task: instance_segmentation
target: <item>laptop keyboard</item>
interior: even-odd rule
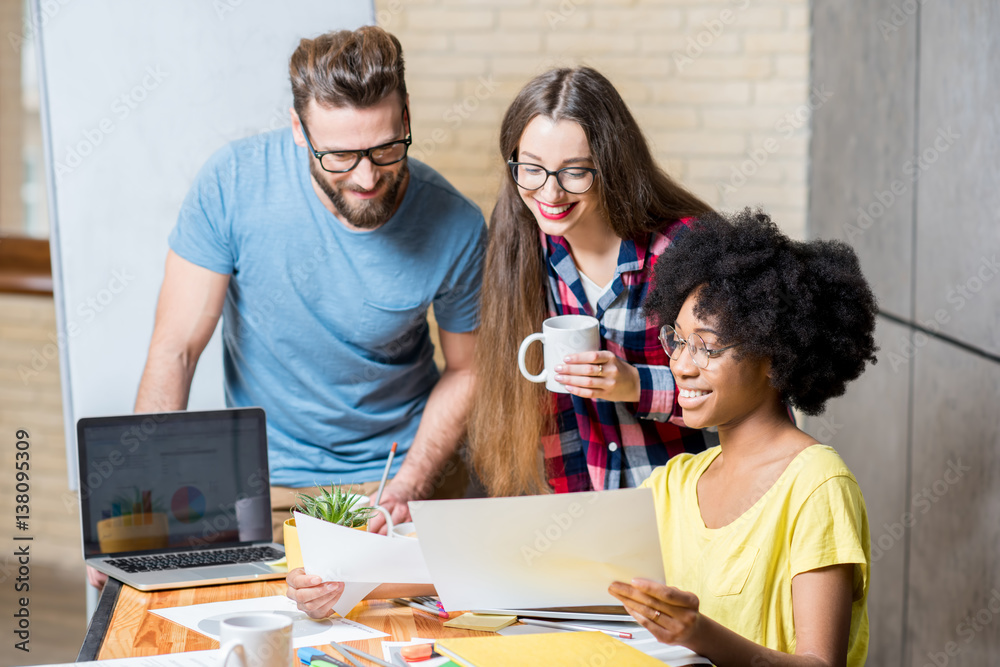
[[[134,573],[171,570],[186,568],[239,563],[246,563],[276,560],[285,557],[283,553],[271,547],[243,547],[231,549],[170,554],[160,554],[112,559],[104,561],[129,573]]]

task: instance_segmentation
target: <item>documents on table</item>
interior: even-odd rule
[[[219,641],[220,621],[224,618],[237,614],[252,613],[275,613],[293,619],[293,646],[297,648],[339,642],[385,637],[387,634],[350,620],[340,618],[312,619],[296,608],[296,604],[285,596],[271,596],[267,597],[215,602],[194,605],[148,610],[152,613]]]
[[[425,561],[446,609],[498,609],[619,604],[606,590],[611,583],[641,577],[664,583],[664,573],[652,493],[648,488],[611,491],[522,497],[410,502],[410,508]]]
[[[219,667],[224,653],[220,649],[205,650],[150,656],[67,663],[40,665],[35,667]]]

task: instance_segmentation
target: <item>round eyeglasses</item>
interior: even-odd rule
[[[578,167],[567,167],[552,171],[546,169],[540,165],[514,161],[512,157],[508,162],[515,183],[523,189],[530,191],[541,189],[545,184],[550,176],[554,176],[559,186],[569,194],[584,194],[593,186],[596,178],[597,170],[592,168]]]
[[[345,173],[351,171],[357,167],[363,158],[367,157],[375,166],[388,166],[399,162],[405,158],[412,141],[408,121],[408,108],[404,104],[403,111],[403,117],[404,127],[407,131],[405,138],[365,149],[332,151],[316,151],[312,144],[304,121],[300,121],[302,126],[303,134],[312,153],[319,161],[322,169],[330,173]]]
[[[710,360],[719,356],[725,351],[737,347],[739,343],[720,348],[709,349],[704,340],[699,334],[691,334],[686,341],[673,327],[664,324],[659,331],[659,340],[671,360],[676,361],[679,357],[683,347],[688,346],[689,353],[695,365],[701,369],[707,369]]]

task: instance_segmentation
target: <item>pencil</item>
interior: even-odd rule
[[[398,445],[398,442],[393,442],[388,458],[386,466],[378,488],[376,498],[373,506],[379,506],[382,495]]]
[[[433,605],[437,607],[440,611],[445,612],[446,611],[439,599],[429,596],[420,596],[411,599],[413,599],[429,606]]]
[[[561,623],[525,618],[518,619],[522,624],[534,625],[542,627],[587,631],[598,631],[616,637],[626,639],[633,639],[632,633],[605,629],[596,627],[566,623]]]
[[[386,662],[370,654],[350,646],[344,645],[338,645],[338,648],[351,654],[380,666],[381,667],[395,667],[395,665]]]

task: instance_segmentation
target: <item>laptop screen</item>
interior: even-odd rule
[[[79,419],[77,428],[80,463],[80,497],[85,557],[116,553],[223,546],[244,542],[272,540],[265,418],[261,408],[243,408],[222,411],[149,414]]]

